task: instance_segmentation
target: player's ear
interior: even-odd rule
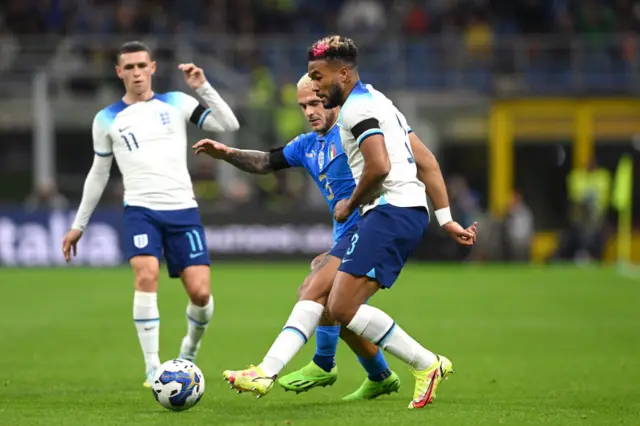
[[[338,81],[343,84],[349,81],[349,72],[348,68],[344,67],[341,67],[338,71]]]
[[[116,65],[115,68],[116,76],[117,74],[118,78],[123,79],[122,74],[122,68],[118,65]]]
[[[151,68],[151,75],[154,75],[156,71],[156,61],[152,61],[150,65],[151,66],[150,70]]]

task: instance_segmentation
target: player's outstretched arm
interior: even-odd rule
[[[206,102],[208,109],[197,104],[196,109],[188,112],[192,121],[205,131],[216,132],[238,131],[239,127],[239,123],[231,108],[211,85],[207,80],[203,70],[195,65],[191,64],[180,64],[178,68],[184,73],[186,83]]]
[[[196,155],[205,154],[217,159],[223,160],[239,169],[252,174],[268,174],[286,168],[291,167],[282,153],[282,148],[268,152],[252,150],[243,150],[229,147],[219,142],[205,139],[198,142],[192,147]]]
[[[465,230],[457,222],[453,221],[450,210],[447,191],[443,176],[438,162],[433,154],[422,142],[413,131],[409,136],[412,151],[416,162],[418,178],[426,187],[426,191],[433,204],[438,222],[450,235],[454,240],[463,245],[473,245],[476,240],[476,223]]]

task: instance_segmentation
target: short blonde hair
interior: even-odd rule
[[[300,79],[297,84],[298,91],[299,90],[304,89],[306,86],[311,85],[312,81],[308,74],[304,74]]]

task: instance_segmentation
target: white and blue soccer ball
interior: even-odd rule
[[[182,359],[172,359],[162,364],[157,370],[153,378],[152,389],[154,395],[159,404],[165,408],[174,411],[182,411],[190,409],[198,403],[204,393],[205,387],[205,379],[200,369],[192,362]]]

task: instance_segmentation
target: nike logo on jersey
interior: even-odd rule
[[[343,263],[349,262],[353,260],[354,259],[343,259],[342,262]]]
[[[127,126],[126,126],[122,128],[117,129],[119,130],[119,132],[123,132],[128,129],[132,127],[131,125]]]
[[[204,255],[204,252],[199,252],[201,253],[194,253],[190,254],[190,258],[193,259],[198,257]]]

